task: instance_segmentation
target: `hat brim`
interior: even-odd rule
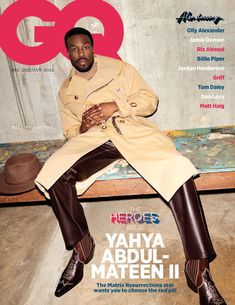
[[[26,192],[33,190],[36,186],[34,182],[36,176],[33,178],[20,184],[14,184],[16,185],[6,183],[4,175],[4,173],[3,171],[0,175],[0,193],[2,194],[11,195],[18,194]],[[40,162],[41,168],[43,167],[44,163],[42,162]]]

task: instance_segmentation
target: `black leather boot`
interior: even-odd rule
[[[84,264],[85,264],[89,263],[91,259],[92,259],[94,254],[95,244],[93,239],[89,232],[84,237],[80,242],[78,242],[74,248],[72,255],[68,263],[68,264],[63,272],[55,292],[55,296],[59,297],[66,293],[73,288],[82,280],[83,276]]]
[[[199,294],[200,305],[226,305],[225,301],[217,289],[212,279],[209,269],[209,265],[208,260],[204,259],[199,260],[190,260],[185,263],[185,274],[187,281],[188,286],[195,292]]]

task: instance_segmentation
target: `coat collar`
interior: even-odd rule
[[[68,78],[69,82],[69,85],[65,93],[67,95],[83,95],[85,100],[91,93],[100,88],[104,86],[110,82],[120,73],[122,65],[122,61],[115,59],[98,55],[95,55],[95,60],[97,63],[97,71],[93,78],[88,81],[85,79],[75,74],[75,69],[73,68]]]

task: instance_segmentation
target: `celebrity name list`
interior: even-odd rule
[[[195,65],[179,66],[177,71],[200,71],[208,73],[208,82],[203,81],[199,83],[194,84],[195,88],[199,93],[200,98],[199,107],[202,109],[224,109],[225,105],[224,100],[225,102],[225,69],[224,65],[225,59],[225,48],[224,46],[225,38],[221,36],[225,33],[225,29],[220,27],[212,28],[206,28],[202,27],[198,28],[192,27],[188,27],[186,30],[187,35],[191,35],[188,40],[191,49],[193,49],[196,55],[194,56]]]

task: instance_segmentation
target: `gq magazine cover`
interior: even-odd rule
[[[234,234],[235,106],[233,94],[234,88],[234,37],[235,5],[234,1],[217,0],[213,1],[113,0],[54,0],[50,1],[42,0],[1,0],[0,64],[1,68],[0,79],[1,93],[0,129],[1,255],[1,274],[0,279],[2,304],[21,305],[120,305],[124,304],[147,305],[222,305],[235,303]],[[110,100],[109,93],[111,89],[115,91],[120,116],[109,115],[94,126],[86,113],[98,113],[103,117],[102,107],[91,105],[83,109],[83,126],[78,137],[90,135],[92,128],[101,129],[104,135],[112,129],[114,142],[122,151],[122,139],[125,124],[135,126],[135,137],[142,136],[139,145],[143,159],[137,163],[130,157],[131,166],[122,158],[112,167],[107,167],[88,184],[82,186],[84,192],[87,188],[97,186],[90,198],[79,198],[83,207],[91,236],[87,234],[74,246],[74,250],[66,249],[59,225],[53,211],[62,218],[67,216],[51,205],[48,194],[42,186],[40,181],[49,181],[55,168],[59,178],[68,168],[66,153],[54,166],[53,170],[49,168],[37,185],[20,188],[29,164],[21,166],[12,157],[26,153],[35,156],[43,164],[66,143],[78,135],[66,135],[66,124],[60,113],[62,99],[64,115],[75,121],[80,103],[84,103],[92,93],[97,97],[97,105]],[[200,196],[205,216],[201,210],[197,217],[192,203],[197,204],[194,196],[188,209],[180,208],[183,198],[175,199],[169,205],[171,177],[175,175],[174,165],[166,167],[167,171],[163,171],[159,161],[159,175],[154,167],[153,176],[160,177],[162,188],[154,187],[148,174],[152,169],[142,170],[150,157],[148,137],[154,142],[164,138],[165,146],[154,153],[164,160],[172,141],[180,153],[193,163],[200,175],[193,174]],[[139,117],[147,117],[148,127],[156,126],[157,134],[143,136],[138,125],[138,104],[145,100],[154,100],[155,109],[141,112]],[[107,82],[100,83],[85,95],[83,84],[91,81],[98,76],[104,64],[106,68],[102,75]],[[120,82],[120,87],[111,88],[114,81],[119,77],[114,72],[117,59],[129,63],[121,66],[126,78]],[[92,38],[85,32],[68,36],[66,49],[64,42],[65,33],[75,27],[84,28],[92,34]],[[98,132],[85,141],[93,149],[102,144]],[[192,166],[185,161],[180,164],[179,172],[193,172]],[[132,87],[133,95],[128,98],[122,95],[122,86]],[[130,145],[125,152],[138,156],[138,152]],[[83,51],[83,58],[76,61],[73,56]],[[195,239],[199,240],[200,251],[194,249]],[[24,199],[13,202],[18,194],[25,195]],[[200,261],[194,256],[197,251],[202,252]],[[196,228],[195,235],[189,233],[192,227]],[[70,81],[70,93],[65,93]],[[58,93],[62,85],[66,87],[61,91],[58,99]],[[160,100],[157,107],[155,94]],[[209,232],[201,227],[208,225]],[[69,201],[67,194],[62,201]],[[82,42],[84,51],[79,50]],[[132,100],[126,109],[128,99]],[[80,143],[76,150],[82,150]],[[211,261],[208,266],[207,255]]]

